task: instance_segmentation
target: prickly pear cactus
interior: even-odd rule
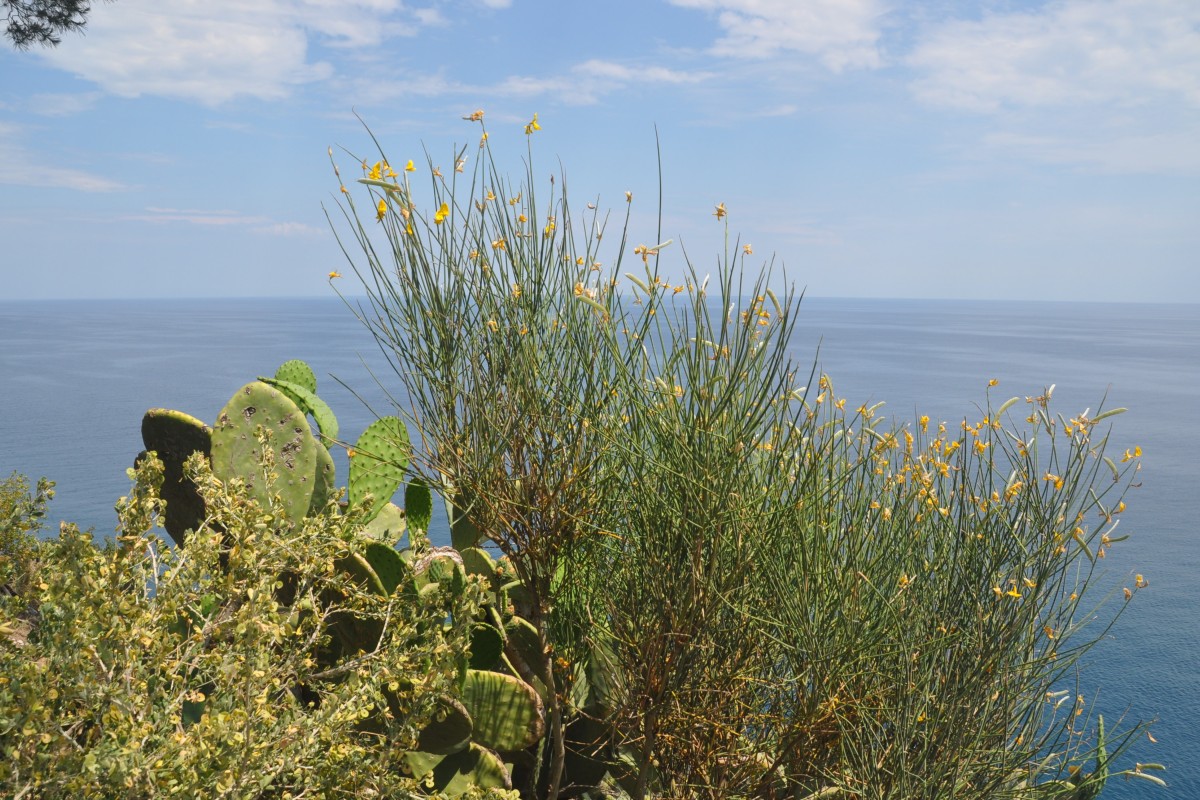
[[[212,429],[199,420],[183,412],[157,408],[148,410],[142,419],[141,432],[146,450],[156,452],[164,467],[164,478],[160,496],[167,503],[163,526],[178,545],[182,545],[186,531],[198,528],[205,515],[205,506],[194,484],[184,476],[183,463],[195,452],[201,452],[207,457],[211,453]]]
[[[284,362],[277,370],[274,379],[301,386],[311,393],[317,393],[317,382],[315,374],[309,365],[302,360],[295,359]]]
[[[404,480],[410,446],[406,428],[401,420],[395,417],[382,417],[367,427],[354,446],[349,468],[348,489],[350,503],[356,504],[369,494],[374,501],[366,520],[371,521],[390,501]]]
[[[297,405],[280,391],[256,380],[239,389],[222,410],[213,429],[211,455],[214,474],[222,480],[241,478],[246,481],[251,493],[264,507],[269,507],[272,494],[279,494],[285,516],[291,520],[300,520],[311,509],[318,486],[325,486],[325,479],[318,477],[318,467],[324,447],[316,441],[304,414]],[[261,446],[258,439],[259,428],[269,431],[277,480],[271,485],[267,484],[261,460]]]

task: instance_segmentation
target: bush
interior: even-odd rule
[[[183,548],[168,548],[153,532],[153,521],[162,509],[156,490],[162,479],[162,462],[148,457],[138,465],[133,493],[119,502],[120,535],[101,546],[70,525],[55,540],[22,544],[36,552],[36,581],[4,607],[4,625],[28,605],[37,611],[27,643],[0,637],[0,793],[8,797],[405,797],[422,791],[401,763],[441,696],[455,685],[478,595],[474,590],[426,602],[402,594],[384,598],[368,591],[333,565],[362,544],[361,508],[342,513],[334,506],[295,525],[285,524],[277,508],[259,506],[237,480],[221,485],[199,457],[189,462],[209,515]],[[330,649],[328,629],[337,619],[380,620],[383,633],[373,651],[345,654]]]
[[[615,253],[600,254],[609,219],[592,205],[576,217],[561,180],[536,184],[531,150],[525,179],[514,185],[495,165],[485,129],[470,173],[466,148],[454,150],[444,172],[427,155],[422,188],[385,157],[361,160],[372,211],[364,222],[344,184],[344,215],[361,256],[348,258],[368,297],[351,305],[389,357],[411,405],[396,405],[423,438],[418,466],[456,512],[455,545],[469,548],[478,532],[516,568],[539,643],[549,722],[525,796],[965,798],[1094,797],[1138,726],[1105,739],[1074,682],[1080,658],[1106,630],[1092,621],[1096,558],[1119,540],[1111,533],[1137,466],[1105,458],[1108,410],[1062,417],[1051,408],[1051,391],[993,406],[990,393],[981,416],[953,427],[925,418],[897,423],[837,396],[831,379],[788,358],[799,299],[771,291],[771,269],[746,270],[751,248],[730,240],[711,282],[684,257],[677,286],[660,269],[660,252],[671,242],[631,247],[628,211]]]

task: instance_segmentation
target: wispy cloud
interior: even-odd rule
[[[253,232],[277,236],[314,236],[326,234],[328,230],[302,223],[292,222],[282,222],[253,228]]]
[[[0,122],[0,185],[11,185],[42,188],[59,188],[96,193],[121,191],[130,188],[118,181],[93,173],[54,163],[47,163],[47,159],[34,153],[21,142],[23,131],[16,126]]]
[[[37,115],[55,117],[72,116],[92,109],[103,95],[98,92],[87,92],[85,93],[53,93],[35,94],[28,101],[28,109]]]
[[[1200,175],[1200,124],[1188,129],[1107,136],[1101,139],[1079,136],[1075,137],[998,132],[984,136],[982,143],[989,151],[1017,155],[1029,161],[1074,167],[1086,172],[1115,174]]]
[[[922,102],[980,112],[1019,108],[1115,104],[1132,108],[1167,97],[1177,102],[1200,108],[1200,5],[1193,0],[1060,0],[1031,11],[986,14],[981,20],[951,20],[928,29],[907,61],[919,74],[911,88]]]
[[[630,86],[691,84],[702,82],[712,77],[712,73],[703,71],[687,72],[650,64],[626,63],[597,59],[591,59],[575,65],[563,75],[539,77],[523,76],[511,76],[486,91],[505,96],[522,96],[553,95],[562,102],[573,105],[588,105],[596,103],[605,95]]]
[[[160,224],[183,224],[210,227],[243,227],[253,232],[278,236],[309,236],[323,233],[323,230],[304,223],[294,222],[279,222],[261,215],[247,215],[237,211],[226,209],[181,209],[165,207],[147,207],[142,214],[128,214],[121,217],[121,221]]]
[[[884,65],[878,45],[885,8],[878,0],[696,0],[669,0],[673,5],[712,12],[726,34],[712,45],[711,53],[721,56],[758,59],[776,57],[783,54],[796,53],[814,58],[826,68],[835,72],[856,68],[874,68]]]
[[[329,78],[335,70],[330,62],[312,59],[309,47],[315,43],[336,48],[376,47],[391,37],[412,35],[423,26],[442,23],[437,9],[407,11],[399,0],[299,0],[183,0],[166,4],[150,0],[123,0],[90,17],[87,35],[68,46],[41,51],[41,56],[55,66],[71,72],[119,96],[153,95],[189,99],[213,106],[239,96],[276,101],[287,97],[299,86]]]

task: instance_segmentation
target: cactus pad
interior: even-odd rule
[[[447,755],[465,749],[469,745],[473,726],[472,720],[464,706],[452,698],[445,697],[440,699],[438,708],[432,721],[421,730],[417,743],[417,751],[437,755]]]
[[[366,520],[370,521],[391,500],[403,481],[407,467],[410,447],[406,428],[401,420],[395,417],[382,417],[369,425],[355,444],[350,462],[348,485],[349,499],[352,504],[356,504],[369,494],[373,499],[372,508]]]
[[[165,467],[161,495],[167,504],[163,522],[164,527],[178,545],[183,545],[185,531],[198,528],[205,515],[205,507],[194,484],[184,476],[183,463],[193,452],[201,452],[207,457],[211,455],[212,430],[200,420],[178,411],[158,408],[147,411],[142,420],[141,433],[146,448],[156,452]]]
[[[294,521],[302,518],[310,508],[318,482],[317,468],[321,446],[315,439],[303,412],[280,391],[258,380],[240,388],[221,411],[213,430],[211,456],[214,474],[223,481],[238,477],[245,480],[252,496],[265,507],[269,507],[272,494],[278,494],[286,517]],[[261,461],[262,452],[257,433],[260,427],[270,432],[269,448],[273,451],[277,481],[267,486]]]
[[[432,516],[432,497],[429,487],[422,481],[418,479],[410,482],[406,488],[405,497],[405,511],[410,530],[417,530],[427,533]]]
[[[298,359],[294,359],[284,362],[277,370],[273,378],[303,387],[309,392],[315,394],[317,390],[317,381],[314,372],[306,362]]]
[[[391,595],[406,575],[410,574],[411,570],[394,548],[380,543],[372,543],[367,545],[364,555],[365,559],[370,565],[386,594]]]
[[[381,542],[394,545],[399,543],[402,539],[406,528],[405,512],[393,503],[386,503],[372,520],[364,526],[364,533],[368,536]]]
[[[473,740],[485,746],[501,751],[521,750],[537,742],[545,734],[541,702],[534,689],[520,679],[501,673],[468,669],[462,695],[463,703],[474,722]]]
[[[339,427],[335,416],[329,406],[313,392],[301,385],[277,379],[260,377],[259,381],[278,389],[297,405],[305,415],[312,415],[317,424],[321,435],[327,439],[336,440],[339,432]]]
[[[469,516],[472,504],[464,492],[456,489],[447,481],[445,485],[446,509],[450,524],[452,546],[462,550],[473,547],[478,544],[482,537],[482,533]]]

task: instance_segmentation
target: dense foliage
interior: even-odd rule
[[[683,257],[666,273],[659,264],[670,242],[632,246],[629,212],[612,251],[608,215],[568,204],[564,179],[536,182],[531,147],[525,179],[516,186],[494,166],[486,129],[478,145],[396,170],[383,152],[361,163],[373,213],[363,221],[343,184],[344,214],[355,241],[346,253],[368,296],[354,307],[390,359],[403,388],[397,407],[423,439],[417,466],[512,565],[530,595],[528,613],[543,647],[548,726],[529,796],[804,797],[892,798],[1094,796],[1108,777],[1108,752],[1074,680],[1080,657],[1102,634],[1088,589],[1099,556],[1119,539],[1112,534],[1138,463],[1105,458],[1107,419],[1121,410],[1055,414],[1049,389],[993,405],[990,392],[979,416],[950,425],[926,418],[900,423],[836,394],[831,379],[788,357],[798,298],[774,294],[770,266],[750,267],[751,246],[729,241],[710,280]],[[727,225],[723,203],[713,215]]]
[[[407,603],[373,594],[333,565],[361,543],[361,509],[339,514],[334,507],[297,525],[282,524],[278,509],[258,505],[239,481],[221,485],[200,459],[194,465],[209,515],[183,548],[168,547],[153,533],[162,463],[146,458],[139,467],[134,492],[120,502],[120,536],[103,547],[70,525],[35,549],[37,583],[4,604],[5,623],[34,608],[28,641],[0,643],[0,786],[5,797],[401,797],[418,790],[401,759],[456,677],[477,592]],[[377,645],[368,652],[329,657],[328,622],[346,615],[387,621]]]
[[[577,218],[559,181],[537,187],[532,168],[516,187],[496,169],[484,130],[471,174],[463,148],[445,166],[361,162],[372,211],[363,222],[345,185],[345,219],[358,250],[350,260],[368,295],[352,306],[392,362],[398,416],[377,419],[353,445],[345,442],[308,366],[295,360],[237,390],[211,427],[183,412],[151,408],[117,538],[100,544],[67,524],[56,539],[35,539],[52,487],[13,477],[0,486],[0,549],[6,590],[0,610],[0,791],[11,797],[281,797],[776,798],[1092,800],[1115,774],[1161,783],[1152,764],[1114,768],[1141,725],[1107,731],[1084,697],[1081,659],[1120,612],[1098,614],[1103,563],[1140,464],[1137,447],[1107,457],[1109,420],[1122,409],[1055,413],[1051,388],[993,403],[993,380],[977,415],[952,424],[922,416],[902,422],[838,395],[831,377],[790,360],[798,298],[771,290],[771,269],[747,267],[751,247],[730,241],[711,280],[683,258],[669,281],[658,264],[668,242],[630,247],[628,213],[614,253],[601,252],[609,221],[592,204]],[[445,501],[452,546],[430,544],[431,486]],[[330,448],[346,447],[350,466],[346,493],[336,490]],[[1122,593],[1127,603],[1146,585],[1139,575]],[[420,190],[409,177],[423,169],[430,183]]]

